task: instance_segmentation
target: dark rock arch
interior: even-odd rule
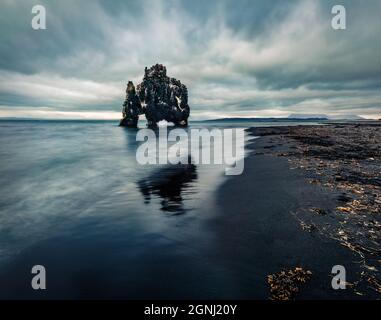
[[[178,80],[174,78],[169,78],[167,75],[166,67],[160,64],[156,64],[149,69],[145,68],[145,74],[142,82],[135,87],[131,81],[128,82],[126,92],[126,98],[123,105],[123,117],[120,122],[120,126],[132,127],[136,127],[138,121],[139,115],[143,114],[146,116],[148,127],[155,127],[159,121],[164,120],[174,123],[177,126],[187,126],[190,109],[188,103],[188,94],[187,87]]]

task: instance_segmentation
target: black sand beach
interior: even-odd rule
[[[244,271],[251,275],[253,285],[257,287],[258,296],[253,298],[262,298],[266,290],[271,298],[269,274],[284,280],[274,284],[281,287],[290,285],[291,279],[287,280],[288,270],[308,270],[311,274],[304,284],[292,284],[300,290],[287,298],[310,299],[380,299],[380,274],[378,270],[380,262],[380,174],[380,138],[381,126],[374,124],[342,124],[341,125],[256,128],[248,129],[251,135],[260,137],[249,146],[255,151],[246,158],[244,173],[228,180],[221,188],[218,195],[218,203],[223,217],[211,226],[212,231],[221,236],[218,251],[219,258],[231,264],[231,268],[242,271],[241,264],[254,266]],[[332,277],[331,270],[334,265],[344,265],[348,282],[346,290],[333,290],[331,284]],[[344,209],[348,206],[358,204],[351,192],[360,186],[364,194],[371,193],[372,197],[363,197],[362,218],[356,217],[356,208]],[[333,182],[328,186],[327,181],[341,179],[346,182],[346,188]],[[369,236],[364,234],[364,227],[360,222],[368,226]],[[357,175],[349,175],[354,169],[361,167]],[[371,243],[362,240],[368,239],[372,236]],[[233,255],[238,259],[232,260]]]

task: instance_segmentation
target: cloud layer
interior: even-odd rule
[[[250,0],[234,1],[147,1],[39,1],[47,10],[47,29],[38,31],[31,29],[31,10],[36,1],[6,1],[0,3],[2,18],[0,22],[0,116],[71,117],[100,118],[115,118],[120,111],[126,82],[130,80],[137,82],[141,80],[144,68],[158,62],[166,65],[169,75],[177,78],[187,85],[190,93],[189,100],[193,119],[232,116],[286,116],[291,113],[341,115],[359,115],[376,118],[381,118],[381,44],[379,32],[381,28],[381,0],[358,1],[352,0],[340,1],[347,9],[347,30],[338,31],[331,28],[331,9],[336,1],[279,1]]]

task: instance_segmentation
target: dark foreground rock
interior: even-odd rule
[[[155,127],[159,121],[164,120],[174,123],[177,126],[187,126],[190,109],[188,103],[188,92],[186,86],[174,78],[169,78],[166,73],[166,67],[160,64],[156,64],[149,69],[145,68],[145,74],[142,82],[137,85],[136,89],[131,81],[128,82],[125,101],[123,105],[123,117],[120,122],[120,126],[136,127],[140,115],[144,114],[148,122],[148,127]]]
[[[342,245],[358,255],[357,263],[362,269],[353,282],[348,284],[359,295],[366,295],[360,286],[367,287],[381,295],[381,144],[381,124],[375,122],[371,123],[334,124],[321,126],[305,126],[262,128],[252,128],[248,130],[255,136],[266,136],[272,144],[261,150],[259,154],[264,154],[287,158],[291,168],[305,171],[308,182],[330,192],[337,197],[335,206],[330,207],[321,202],[321,207],[305,207],[295,210],[295,216],[303,230],[321,235],[337,241]],[[285,146],[289,149],[280,152],[278,146]]]

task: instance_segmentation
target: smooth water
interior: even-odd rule
[[[216,298],[232,297],[231,290],[236,284],[229,282],[223,267],[214,260],[210,245],[216,240],[204,225],[219,215],[215,205],[215,191],[224,179],[224,166],[141,166],[136,161],[136,130],[118,127],[117,123],[105,121],[0,121],[0,298]],[[36,291],[31,289],[31,268],[35,265],[43,265],[46,269],[48,290]],[[213,124],[214,127],[241,127],[236,123],[232,125]],[[194,123],[190,127],[202,127],[206,124]]]
[[[200,241],[208,241],[208,235],[203,234],[202,221],[213,214],[213,193],[223,176],[223,166],[170,166],[160,165],[142,166],[136,162],[136,130],[120,128],[115,122],[77,121],[0,121],[0,128],[0,284],[1,297],[34,297],[36,293],[30,290],[31,266],[38,264],[46,267],[50,289],[43,297],[150,297],[171,296],[183,292],[178,285],[178,278],[185,282],[191,281],[190,273],[195,274],[198,267],[204,273]]]

